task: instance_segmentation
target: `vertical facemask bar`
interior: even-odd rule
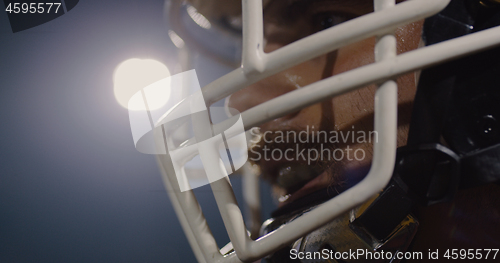
[[[250,0],[242,0],[242,18],[243,26],[242,24],[243,40],[242,63],[242,67],[245,74],[247,76],[264,72],[265,66],[263,47],[263,12],[262,1]]]
[[[242,192],[246,210],[247,214],[247,222],[249,229],[252,238],[256,238],[258,235],[262,224],[261,219],[261,205],[259,183],[259,178],[254,168],[251,164],[247,162],[242,168],[241,172],[243,177],[242,184]]]
[[[164,180],[165,188],[174,209],[185,234],[196,258],[199,263],[206,263],[204,252],[198,244],[197,235],[194,234],[192,229],[189,224],[185,214],[184,214],[180,200],[181,199],[176,196],[176,192],[180,192],[174,190],[170,181],[165,172],[167,170],[164,166],[163,169],[161,169]],[[159,164],[166,163],[159,158],[162,156],[157,156],[158,162]],[[174,182],[174,184],[178,182]]]
[[[247,233],[243,218],[230,184],[229,180],[220,180],[211,184],[212,190],[232,244],[240,260],[247,262],[258,259],[326,223],[342,213],[355,206],[360,204],[370,198],[386,185],[392,174],[395,159],[397,123],[397,87],[394,81],[388,81],[380,86],[375,96],[375,131],[380,134],[379,141],[374,144],[373,166],[366,178],[357,185],[301,217],[283,226],[279,229],[255,241],[251,240]],[[247,1],[243,0],[243,20],[245,25],[243,34],[244,40],[243,69],[247,76],[265,70],[264,56],[261,45],[262,34],[262,30],[252,29],[252,25],[262,25],[262,3],[258,1]],[[376,53],[380,60],[393,58],[396,54],[395,37],[390,34],[380,38],[377,44]],[[394,6],[394,0],[375,0],[378,11]],[[223,168],[212,165],[206,173],[224,173]],[[208,148],[200,151],[201,158],[211,158],[207,155],[214,154]],[[196,139],[203,138],[210,133],[206,131]],[[199,119],[199,123],[207,122],[207,119]]]
[[[167,155],[159,155],[160,162],[162,172],[162,176],[166,189],[175,211],[188,238],[190,244],[196,257],[199,262],[219,262],[223,259],[216,242],[209,228],[200,206],[192,190],[183,192],[180,191],[179,187],[173,166],[169,156]],[[233,262],[240,262],[233,256],[229,257],[237,260]]]
[[[288,243],[326,223],[344,211],[363,202],[381,189],[388,181],[393,169],[395,146],[397,97],[395,93],[395,85],[389,81],[379,87],[375,99],[375,129],[379,135],[379,142],[374,145],[374,156],[372,167],[367,177],[357,185],[317,208],[310,213],[256,241],[252,241],[247,234],[245,226],[228,179],[219,180],[211,185],[231,240],[239,258],[245,261],[257,259],[279,248],[281,244]],[[383,36],[377,44],[377,62],[324,80],[274,99],[249,110],[241,114],[247,129],[290,112],[321,101],[321,97],[326,98],[381,80],[390,78],[462,55],[490,47],[500,42],[500,28],[495,28],[419,50],[406,53],[394,59],[389,51],[383,51],[391,46],[389,39],[385,44]],[[201,253],[207,262],[240,262],[234,253],[223,258],[220,253],[192,191],[180,192],[170,161],[168,157],[162,157],[161,164],[166,173],[164,177],[173,189],[167,189],[182,211],[179,218],[185,219],[191,230],[188,235],[192,234],[197,242],[191,242],[195,253]],[[316,41],[326,41],[317,39],[318,34],[292,44],[292,49],[283,48],[269,54],[262,53],[251,59],[262,57],[264,64],[264,70],[269,69],[265,73],[259,74],[260,62],[253,62],[246,65],[255,65],[254,69],[238,69],[207,86],[203,91],[211,102],[225,94],[229,94],[266,76],[276,70],[268,65],[278,65],[289,58],[285,52],[282,57],[275,56],[277,51],[309,48],[306,43],[316,37]],[[414,8],[403,13],[404,8],[390,7],[394,14],[401,10],[397,17],[405,16],[408,23],[438,12],[448,4],[449,0],[418,0],[400,4]],[[262,10],[254,7],[244,11],[244,16],[262,17]],[[224,129],[224,124],[212,126],[216,134]],[[378,10],[386,4],[375,1],[378,13],[389,14]],[[242,1],[247,7],[261,1]],[[308,52],[298,52],[306,58],[313,53]],[[385,20],[372,15],[374,22]],[[274,55],[277,63],[266,59]],[[248,13],[252,10],[261,13],[259,14]],[[331,29],[339,28],[348,29],[341,25]],[[312,95],[303,97],[304,92]],[[347,43],[337,42],[340,46]],[[294,65],[287,65],[282,70]],[[368,32],[363,38],[369,37]],[[220,85],[217,89],[214,85]]]

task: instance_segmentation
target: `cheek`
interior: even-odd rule
[[[332,99],[333,113],[335,121],[335,128],[340,130],[351,129],[353,125],[355,130],[362,130],[369,131],[373,130],[373,118],[374,98],[376,87],[372,85],[371,86],[359,89],[336,97]]]
[[[338,50],[332,73],[332,75],[336,75],[365,65],[370,64],[374,62],[374,54],[375,38],[371,38],[358,42],[342,48]]]
[[[335,128],[341,130],[350,128],[354,125],[356,130],[369,130],[372,125],[373,121],[370,116],[373,112],[373,101],[375,90],[375,86],[370,86],[365,88],[359,89],[336,97],[332,99],[333,117],[335,121]],[[369,38],[338,50],[336,60],[331,75],[336,75],[374,62],[374,52],[375,38]]]
[[[331,75],[339,74],[367,64],[374,63],[374,49],[376,41],[376,37],[373,37],[342,48],[338,50],[335,63]],[[398,28],[395,32],[397,43],[397,53],[399,54],[407,52],[418,48],[421,38],[421,33],[423,24],[423,20]]]
[[[373,130],[373,125],[374,97],[376,89],[374,85],[367,87],[332,98],[333,114],[335,121],[335,128],[340,130],[350,128],[355,124],[355,129],[366,130]],[[375,38],[371,38],[338,50],[338,55],[331,75],[339,74],[374,62],[374,56],[373,52],[375,44]],[[401,133],[401,138],[406,138],[405,136],[411,115],[412,103],[416,92],[415,75],[413,72],[397,78],[398,88],[398,121]],[[398,54],[410,51],[419,47],[423,20],[400,28],[396,32],[397,46]],[[398,144],[402,144],[405,142],[398,140]]]
[[[396,30],[395,35],[397,39],[397,46],[398,54],[404,53],[418,48],[421,38],[422,29],[424,21],[415,22],[399,28]]]
[[[374,62],[374,47],[377,40],[373,37],[344,47],[333,53],[316,58],[279,73],[242,90],[232,95],[229,106],[236,108],[241,112],[278,96],[315,82],[321,79],[342,73]],[[373,113],[373,101],[375,90],[375,86],[371,86],[339,96],[331,100],[333,103],[329,110],[333,112],[333,119],[338,129],[358,119],[372,119],[365,116]],[[398,53],[403,53],[417,48],[419,44],[423,21],[407,25],[396,30],[397,45]],[[400,103],[411,103],[415,93],[415,80],[413,72],[398,79]],[[310,118],[322,115],[332,116],[324,111],[326,107],[314,107],[314,109],[303,110],[302,115]],[[281,45],[269,43],[267,48],[274,50],[282,46]],[[373,121],[369,120],[355,126],[371,126]],[[409,111],[403,111],[400,117],[409,119]]]
[[[321,79],[325,67],[326,59],[326,55],[318,58],[302,63],[256,83],[245,88],[231,95],[228,106],[236,109],[241,112],[256,106],[262,103],[294,90],[304,87]]]

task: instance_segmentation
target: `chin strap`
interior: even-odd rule
[[[417,230],[418,222],[410,213],[411,202],[410,198],[401,198],[405,192],[392,182],[379,196],[367,203],[342,215],[331,222],[299,239],[288,246],[263,259],[262,262],[273,263],[300,262],[334,262],[332,258],[339,262],[352,262],[357,260],[375,262],[400,262],[396,257],[396,253],[406,251],[412,240]],[[287,208],[278,210],[274,213],[275,217],[264,222],[261,231],[261,236],[269,233],[311,211],[315,206],[301,206],[297,204],[293,206],[297,210],[291,211],[291,203]],[[297,201],[301,203],[318,203],[325,202],[324,198],[333,198],[331,189],[323,189]],[[375,222],[382,222],[380,225]]]
[[[414,104],[407,146],[398,150],[398,158],[395,169],[395,178],[402,188],[406,188],[410,196],[423,205],[430,205],[452,199],[458,188],[467,188],[500,181],[500,116],[498,80],[500,73],[500,47],[424,70],[421,75]],[[427,46],[500,25],[500,6],[493,1],[457,0],[452,2],[441,13],[425,20],[423,38]]]

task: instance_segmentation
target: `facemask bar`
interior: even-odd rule
[[[376,62],[317,82],[266,102],[246,111],[241,114],[246,130],[302,108],[373,83],[381,83],[375,95],[375,130],[379,135],[379,141],[374,143],[374,152],[371,170],[363,181],[313,210],[308,214],[254,241],[250,239],[229,181],[222,179],[211,184],[214,195],[235,252],[223,257],[209,229],[200,207],[192,191],[180,192],[169,155],[158,156],[167,190],[198,261],[203,262],[251,262],[270,253],[327,223],[339,215],[364,202],[376,194],[388,183],[393,171],[396,147],[397,115],[397,87],[394,79],[400,75],[493,46],[500,43],[500,27],[494,28],[396,56],[396,41],[392,32],[398,27],[434,15],[444,8],[451,0],[414,0],[395,5],[394,0],[374,0],[375,12],[341,24],[290,44],[271,53],[263,53],[263,33],[262,2],[258,0],[243,0],[243,47],[242,66],[203,88],[203,95],[209,105],[249,85],[281,71],[349,44],[374,36],[379,37],[375,49]],[[231,119],[213,126],[214,133],[218,134],[228,128],[235,121]],[[200,156],[208,156],[216,154],[209,149],[200,149]],[[212,135],[198,130],[200,138]],[[215,167],[213,172],[218,173],[224,172]],[[208,117],[202,121],[209,121]]]

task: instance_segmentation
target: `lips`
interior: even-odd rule
[[[329,169],[325,169],[325,167],[321,165],[309,165],[296,162],[287,162],[283,163],[270,161],[270,162],[260,163],[261,169],[263,173],[263,177],[275,186],[276,193],[279,195],[280,206],[289,203],[317,190],[326,187],[331,182]]]
[[[278,176],[276,180],[276,185],[277,185],[285,190],[286,194],[292,194],[304,186],[308,182],[312,180],[318,176],[321,172],[318,168],[296,163],[287,164],[280,168],[278,172]]]
[[[316,153],[323,152],[324,145],[320,143],[320,139],[312,133],[307,133],[303,130],[269,131],[265,131],[264,133],[260,130],[254,130],[251,134],[255,136],[252,139],[249,151],[249,159],[260,168],[262,178],[268,181],[272,184],[281,206],[319,189],[328,187],[332,182],[332,176],[333,160],[326,160],[316,154],[316,156],[310,154],[310,149],[315,149]],[[300,134],[298,142],[296,134]],[[274,155],[276,151],[281,154]],[[326,148],[334,147],[330,145]],[[289,151],[293,152],[290,156]]]

